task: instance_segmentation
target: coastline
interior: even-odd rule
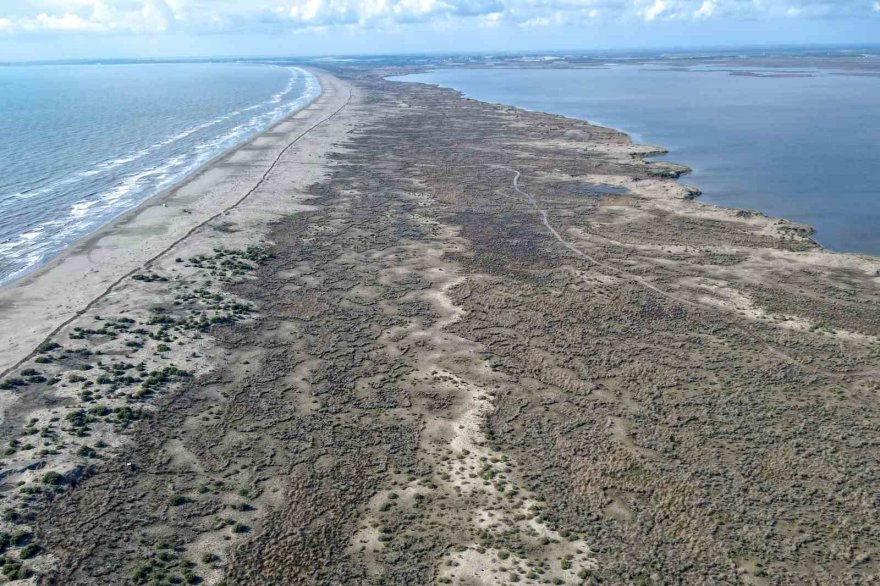
[[[880,447],[869,441],[880,424],[877,347],[880,342],[877,275],[851,256],[825,252],[783,221],[693,202],[686,187],[645,162],[643,150],[621,133],[577,120],[466,99],[452,90],[384,81],[380,70],[336,71],[339,110],[279,161],[242,205],[220,216],[103,298],[4,383],[2,428],[13,441],[3,457],[0,485],[7,507],[0,529],[12,535],[33,532],[11,543],[9,559],[44,582],[77,585],[192,581],[206,584],[447,583],[628,583],[633,581],[742,584],[869,583],[880,570],[875,518]]]
[[[208,159],[198,164],[193,168],[174,179],[172,183],[150,195],[140,199],[134,206],[118,212],[103,223],[82,234],[66,244],[63,248],[54,253],[50,253],[47,259],[25,269],[4,277],[0,282],[0,292],[5,287],[14,283],[21,279],[38,272],[45,267],[49,266],[73,247],[83,244],[102,230],[132,213],[138,211],[145,205],[172,192],[197,176],[216,163],[251,141],[261,134],[269,132],[320,97],[321,88],[319,79],[315,76],[313,82],[317,86],[318,94],[313,96],[312,80],[304,84],[309,91],[295,101],[312,95],[311,99],[303,105],[299,105],[297,109],[277,119],[264,129],[247,138],[241,139],[224,147]],[[313,75],[307,68],[294,67],[307,75]],[[276,65],[275,68],[284,68]],[[217,138],[223,140],[222,136]]]
[[[824,206],[817,203],[815,194],[798,182],[779,181],[753,160],[745,158],[726,135],[716,139],[710,134],[700,134],[693,125],[679,123],[682,114],[661,100],[662,108],[651,108],[652,115],[626,114],[602,106],[600,102],[610,99],[606,89],[600,89],[595,100],[557,100],[538,92],[508,91],[494,82],[481,83],[469,76],[455,76],[457,69],[497,71],[522,69],[509,65],[497,67],[420,67],[391,72],[387,79],[394,82],[417,83],[458,92],[463,98],[474,99],[489,104],[519,108],[526,111],[580,120],[593,126],[612,129],[628,137],[635,148],[644,149],[645,162],[676,178],[693,175],[692,197],[702,197],[701,204],[762,215],[774,220],[781,220],[810,236],[817,246],[832,252],[868,257],[880,256],[870,236],[863,245],[855,238],[840,238],[840,232],[870,233],[872,225],[853,220],[858,214],[843,211],[838,218],[836,210],[864,209],[867,216],[872,217],[870,203],[859,200],[849,200],[841,194],[868,190],[874,183],[841,180],[833,187],[821,184],[826,193],[841,193],[837,205]],[[786,159],[786,167],[778,172],[779,176],[794,177],[809,175]],[[667,155],[672,147],[678,156],[686,159],[684,164],[676,159],[650,160],[659,155]],[[833,152],[842,151],[844,143],[826,143],[823,136],[822,144]],[[603,122],[594,116],[613,116],[619,126]],[[522,83],[530,79],[507,76],[498,79]],[[817,165],[815,152],[808,152],[803,158]],[[556,71],[556,64],[529,69]],[[633,104],[632,111],[639,110],[639,100],[631,99],[626,104]],[[762,140],[761,143],[789,144],[782,140]],[[698,155],[695,150],[711,150],[712,156]],[[685,129],[677,134],[669,130],[670,125]],[[748,131],[759,137],[759,130],[749,126]],[[645,140],[645,134],[651,134],[654,140]],[[846,175],[858,178],[858,171]],[[760,181],[743,179],[758,176]],[[755,196],[742,197],[744,191]],[[755,164],[756,172],[747,164]],[[832,222],[823,215],[834,217]]]
[[[333,109],[335,103],[327,93],[328,75],[309,68],[310,73],[317,77],[322,91],[312,102],[243,143],[220,154],[182,178],[180,182],[150,197],[92,233],[80,238],[55,257],[36,269],[0,286],[0,370],[2,374],[24,359],[48,335],[73,318],[102,293],[174,243],[238,200],[239,195],[260,181],[262,170],[271,166],[274,157],[301,131]],[[335,80],[331,89],[338,90]]]

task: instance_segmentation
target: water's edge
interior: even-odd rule
[[[464,68],[427,65],[390,71],[386,80],[399,83],[419,83],[452,91],[467,99],[577,120],[619,133],[642,151],[654,145],[670,145],[640,156],[648,163],[680,170],[681,185],[692,189],[700,204],[721,210],[745,211],[792,225],[823,250],[872,258],[880,257],[880,236],[876,230],[880,217],[876,196],[880,184],[872,174],[867,140],[880,118],[853,107],[846,111],[855,113],[844,120],[849,129],[860,118],[865,118],[858,131],[838,133],[821,117],[814,132],[805,121],[826,111],[812,108],[834,89],[837,79],[828,67],[810,79],[811,86],[790,85],[750,86],[743,90],[745,105],[738,107],[728,90],[732,87],[728,71],[687,71],[687,96],[707,96],[694,116],[678,121],[689,106],[688,100],[671,102],[681,90],[679,79],[653,78],[654,73],[621,66],[606,68],[628,72],[613,76],[604,69],[594,74],[592,68],[572,69],[576,76],[569,78],[564,69],[536,68],[523,75],[509,67]],[[855,105],[869,101],[879,88],[875,85],[849,84],[840,87],[841,104]],[[619,93],[622,87],[638,91],[655,82],[659,87],[657,100],[649,93]],[[777,97],[800,91],[795,107],[783,106]],[[565,89],[563,93],[545,89],[530,89],[530,82]],[[736,108],[731,117],[720,114],[727,105]],[[757,149],[740,147],[752,141],[759,145]],[[733,121],[715,124],[713,116]],[[588,92],[591,81],[596,80],[595,91]],[[800,152],[798,144],[812,145]],[[755,108],[772,103],[770,110]],[[581,100],[576,92],[587,92]]]
[[[299,107],[260,131],[227,148],[181,176],[173,183],[154,193],[147,196],[130,208],[121,209],[119,213],[93,230],[78,237],[41,262],[21,272],[11,275],[5,279],[0,278],[0,291],[7,290],[28,280],[32,280],[50,271],[75,252],[86,250],[116,227],[126,223],[146,209],[158,204],[172,195],[185,186],[193,182],[232,154],[276,129],[307,108],[322,96],[325,90],[318,75],[306,68],[297,67],[303,74],[310,77],[312,82],[317,86],[317,91]]]
[[[515,108],[519,110],[580,121],[594,127],[611,130],[626,138],[632,144],[647,149],[638,157],[648,160],[669,154],[669,149],[660,145],[634,141],[632,135],[624,130],[589,119],[569,116],[555,112],[529,108],[509,103],[481,100],[457,88],[439,83],[433,83],[422,81],[411,81],[404,78],[423,73],[432,73],[433,69],[427,68],[421,71],[411,72],[401,75],[394,75],[385,77],[386,82],[418,84],[454,92],[464,99],[491,105]],[[688,199],[704,206],[737,212],[748,212],[774,220],[782,220],[791,225],[800,227],[803,232],[818,249],[835,254],[848,255],[871,259],[879,258],[872,254],[850,251],[838,251],[827,248],[812,237],[816,232],[815,227],[807,223],[769,214],[759,210],[728,206],[698,199],[703,193],[698,186],[682,182],[680,179],[690,174],[693,170],[688,166],[677,162],[664,160],[656,160],[675,169],[674,179],[691,193]]]
[[[7,289],[25,280],[35,278],[63,262],[72,252],[85,250],[114,227],[125,223],[135,216],[166,198],[197,179],[225,158],[277,128],[308,107],[321,97],[325,91],[319,76],[306,68],[296,67],[302,74],[310,79],[317,89],[311,96],[304,95],[307,99],[297,108],[255,133],[231,145],[179,177],[174,182],[155,192],[144,197],[134,205],[128,208],[122,207],[119,212],[102,224],[70,241],[65,246],[36,264],[22,271],[0,278],[0,290]]]

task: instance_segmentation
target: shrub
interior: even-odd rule
[[[20,378],[14,377],[12,378],[8,378],[1,382],[0,383],[0,390],[11,390],[17,387],[26,386],[28,383],[24,380]]]
[[[169,500],[169,506],[176,507],[184,504],[188,502],[188,500],[185,496],[179,495],[173,495]]]
[[[91,447],[83,445],[77,451],[77,455],[81,457],[93,458],[97,456],[97,453],[95,449]]]
[[[34,573],[31,569],[24,566],[20,566],[16,574],[15,579],[20,580],[24,580],[32,577]]]
[[[61,348],[61,346],[55,342],[47,340],[40,344],[37,348],[37,352],[44,354],[57,349]]]
[[[67,414],[65,418],[74,428],[83,428],[87,425],[88,420],[87,416],[84,410],[78,409]]]
[[[142,583],[147,580],[152,572],[152,567],[148,564],[144,564],[136,568],[132,573],[132,580],[136,583]]]
[[[64,476],[59,473],[55,471],[49,471],[43,475],[42,480],[43,484],[54,485],[61,485],[65,483]]]
[[[31,543],[24,547],[19,553],[20,559],[29,559],[35,556],[39,553],[40,549],[38,545]]]

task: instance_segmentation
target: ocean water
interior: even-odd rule
[[[815,239],[830,250],[880,254],[880,75],[811,67],[786,68],[784,73],[743,66],[719,68],[704,65],[677,67],[614,64],[594,69],[445,69],[394,79],[435,84],[456,89],[472,98],[574,117],[627,131],[635,141],[661,145],[671,152],[662,158],[690,166],[694,172],[682,180],[703,190],[702,202],[749,209],[810,224],[816,229]]]
[[[214,63],[178,63],[170,64],[0,66],[0,284],[41,265],[76,240],[153,195],[177,183],[206,162],[241,143],[314,100],[321,91],[316,77],[299,68],[254,64]]]

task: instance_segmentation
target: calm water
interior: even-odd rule
[[[472,98],[585,119],[629,132],[636,141],[661,145],[671,150],[666,159],[691,166],[695,172],[684,180],[704,191],[703,201],[740,208],[749,208],[811,224],[817,229],[816,239],[831,250],[880,254],[880,77],[839,75],[827,70],[802,70],[813,77],[751,77],[700,68],[685,70],[662,70],[656,67],[616,65],[608,68],[583,70],[476,69],[443,70],[405,77],[406,81],[419,81],[459,89]]]
[[[312,101],[321,92],[318,80],[304,70],[252,64],[137,64],[133,65],[80,65],[0,67],[0,282],[11,279],[46,261],[72,242],[184,177],[212,158],[233,147]]]

